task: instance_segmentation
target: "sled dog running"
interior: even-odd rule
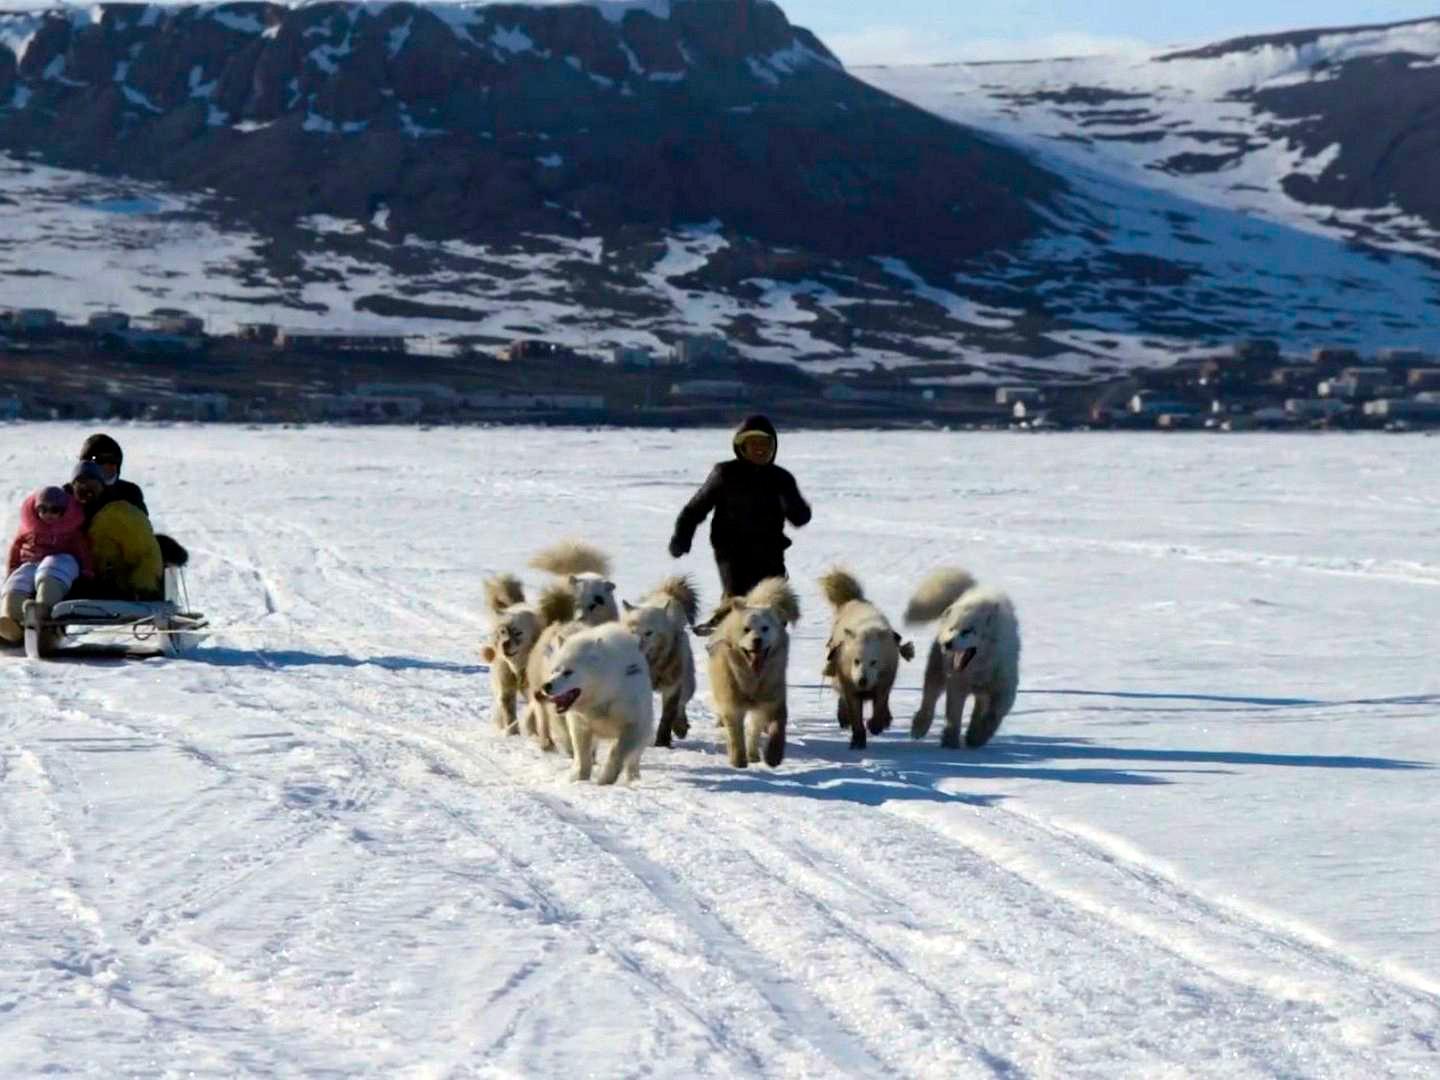
[[[1009,597],[998,589],[978,585],[967,571],[952,566],[935,570],[920,583],[907,608],[904,621],[909,625],[939,621],[927,662],[921,703],[912,723],[912,738],[921,739],[929,732],[940,695],[946,696],[946,721],[941,740],[942,747],[958,748],[965,701],[973,696],[974,705],[964,741],[969,748],[983,747],[993,736],[1014,704],[1018,688],[1020,638],[1018,621]]]

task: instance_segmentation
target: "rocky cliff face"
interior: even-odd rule
[[[590,232],[713,220],[768,242],[836,254],[890,253],[938,266],[1023,240],[1036,226],[1029,203],[1054,190],[1052,178],[1020,157],[852,79],[814,36],[789,24],[779,7],[762,0],[596,0],[568,5],[323,3],[292,7],[257,2],[184,7],[116,4],[0,16],[0,149],[38,153],[49,162],[219,192],[246,218],[283,222],[313,212],[368,220],[383,206],[391,229],[434,237]]]

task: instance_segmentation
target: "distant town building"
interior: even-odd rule
[[[502,355],[502,359],[511,362],[546,359],[558,359],[574,355],[573,350],[566,345],[537,339],[519,339],[507,346]]]
[[[1425,391],[1440,390],[1440,367],[1426,367],[1422,368],[1411,368],[1407,374],[1406,384],[1411,391]]]
[[[179,309],[157,309],[150,314],[131,319],[131,326],[136,329],[147,330],[155,333],[175,335],[185,337],[198,337],[204,334],[204,319]]]
[[[1365,403],[1363,410],[1367,417],[1388,421],[1400,421],[1430,424],[1440,424],[1440,403],[1414,399],[1379,399]]]
[[[1381,364],[1390,367],[1402,367],[1417,366],[1425,363],[1429,358],[1425,352],[1421,350],[1408,348],[1386,348],[1379,351],[1377,358]]]
[[[237,335],[243,340],[272,346],[278,340],[279,328],[276,323],[260,322],[258,323],[240,323],[237,328]]]
[[[652,347],[641,345],[621,345],[613,348],[609,355],[609,362],[616,366],[628,368],[649,368],[656,365],[656,355]]]
[[[59,316],[54,310],[42,308],[0,308],[0,325],[18,333],[32,333],[53,329],[59,326]]]
[[[733,359],[733,352],[727,340],[719,335],[689,335],[678,340],[672,348],[671,356],[674,363],[682,365],[691,365],[707,363],[727,363]]]
[[[1164,397],[1156,391],[1143,390],[1133,395],[1128,404],[1129,412],[1134,415],[1155,418],[1165,415],[1177,416],[1198,414],[1201,410],[1200,405]]]
[[[408,335],[403,332],[281,328],[277,333],[275,341],[276,347],[285,350],[340,353],[347,352],[405,352]]]
[[[87,321],[87,327],[98,334],[121,332],[130,328],[130,316],[124,312],[112,311],[91,314]]]
[[[1021,402],[1033,405],[1044,401],[1043,391],[1039,387],[1031,386],[1003,386],[997,388],[995,392],[995,402],[1000,405],[1014,405]]]
[[[1359,352],[1352,347],[1318,347],[1312,351],[1312,364],[1324,374],[1337,373],[1345,367],[1359,366],[1361,359]]]
[[[1381,367],[1354,367],[1344,369],[1339,376],[1321,382],[1318,387],[1318,392],[1321,397],[1339,398],[1353,400],[1375,397],[1380,389],[1388,384],[1391,377],[1388,369]]]

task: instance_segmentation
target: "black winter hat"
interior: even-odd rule
[[[88,437],[82,445],[79,457],[82,461],[92,459],[112,460],[118,465],[123,464],[123,452],[117,441],[106,433],[97,433]]]

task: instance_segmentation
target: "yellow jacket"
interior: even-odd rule
[[[103,507],[89,523],[88,532],[95,570],[96,588],[101,595],[117,598],[148,600],[163,598],[163,559],[148,517],[132,503],[117,500]]]

